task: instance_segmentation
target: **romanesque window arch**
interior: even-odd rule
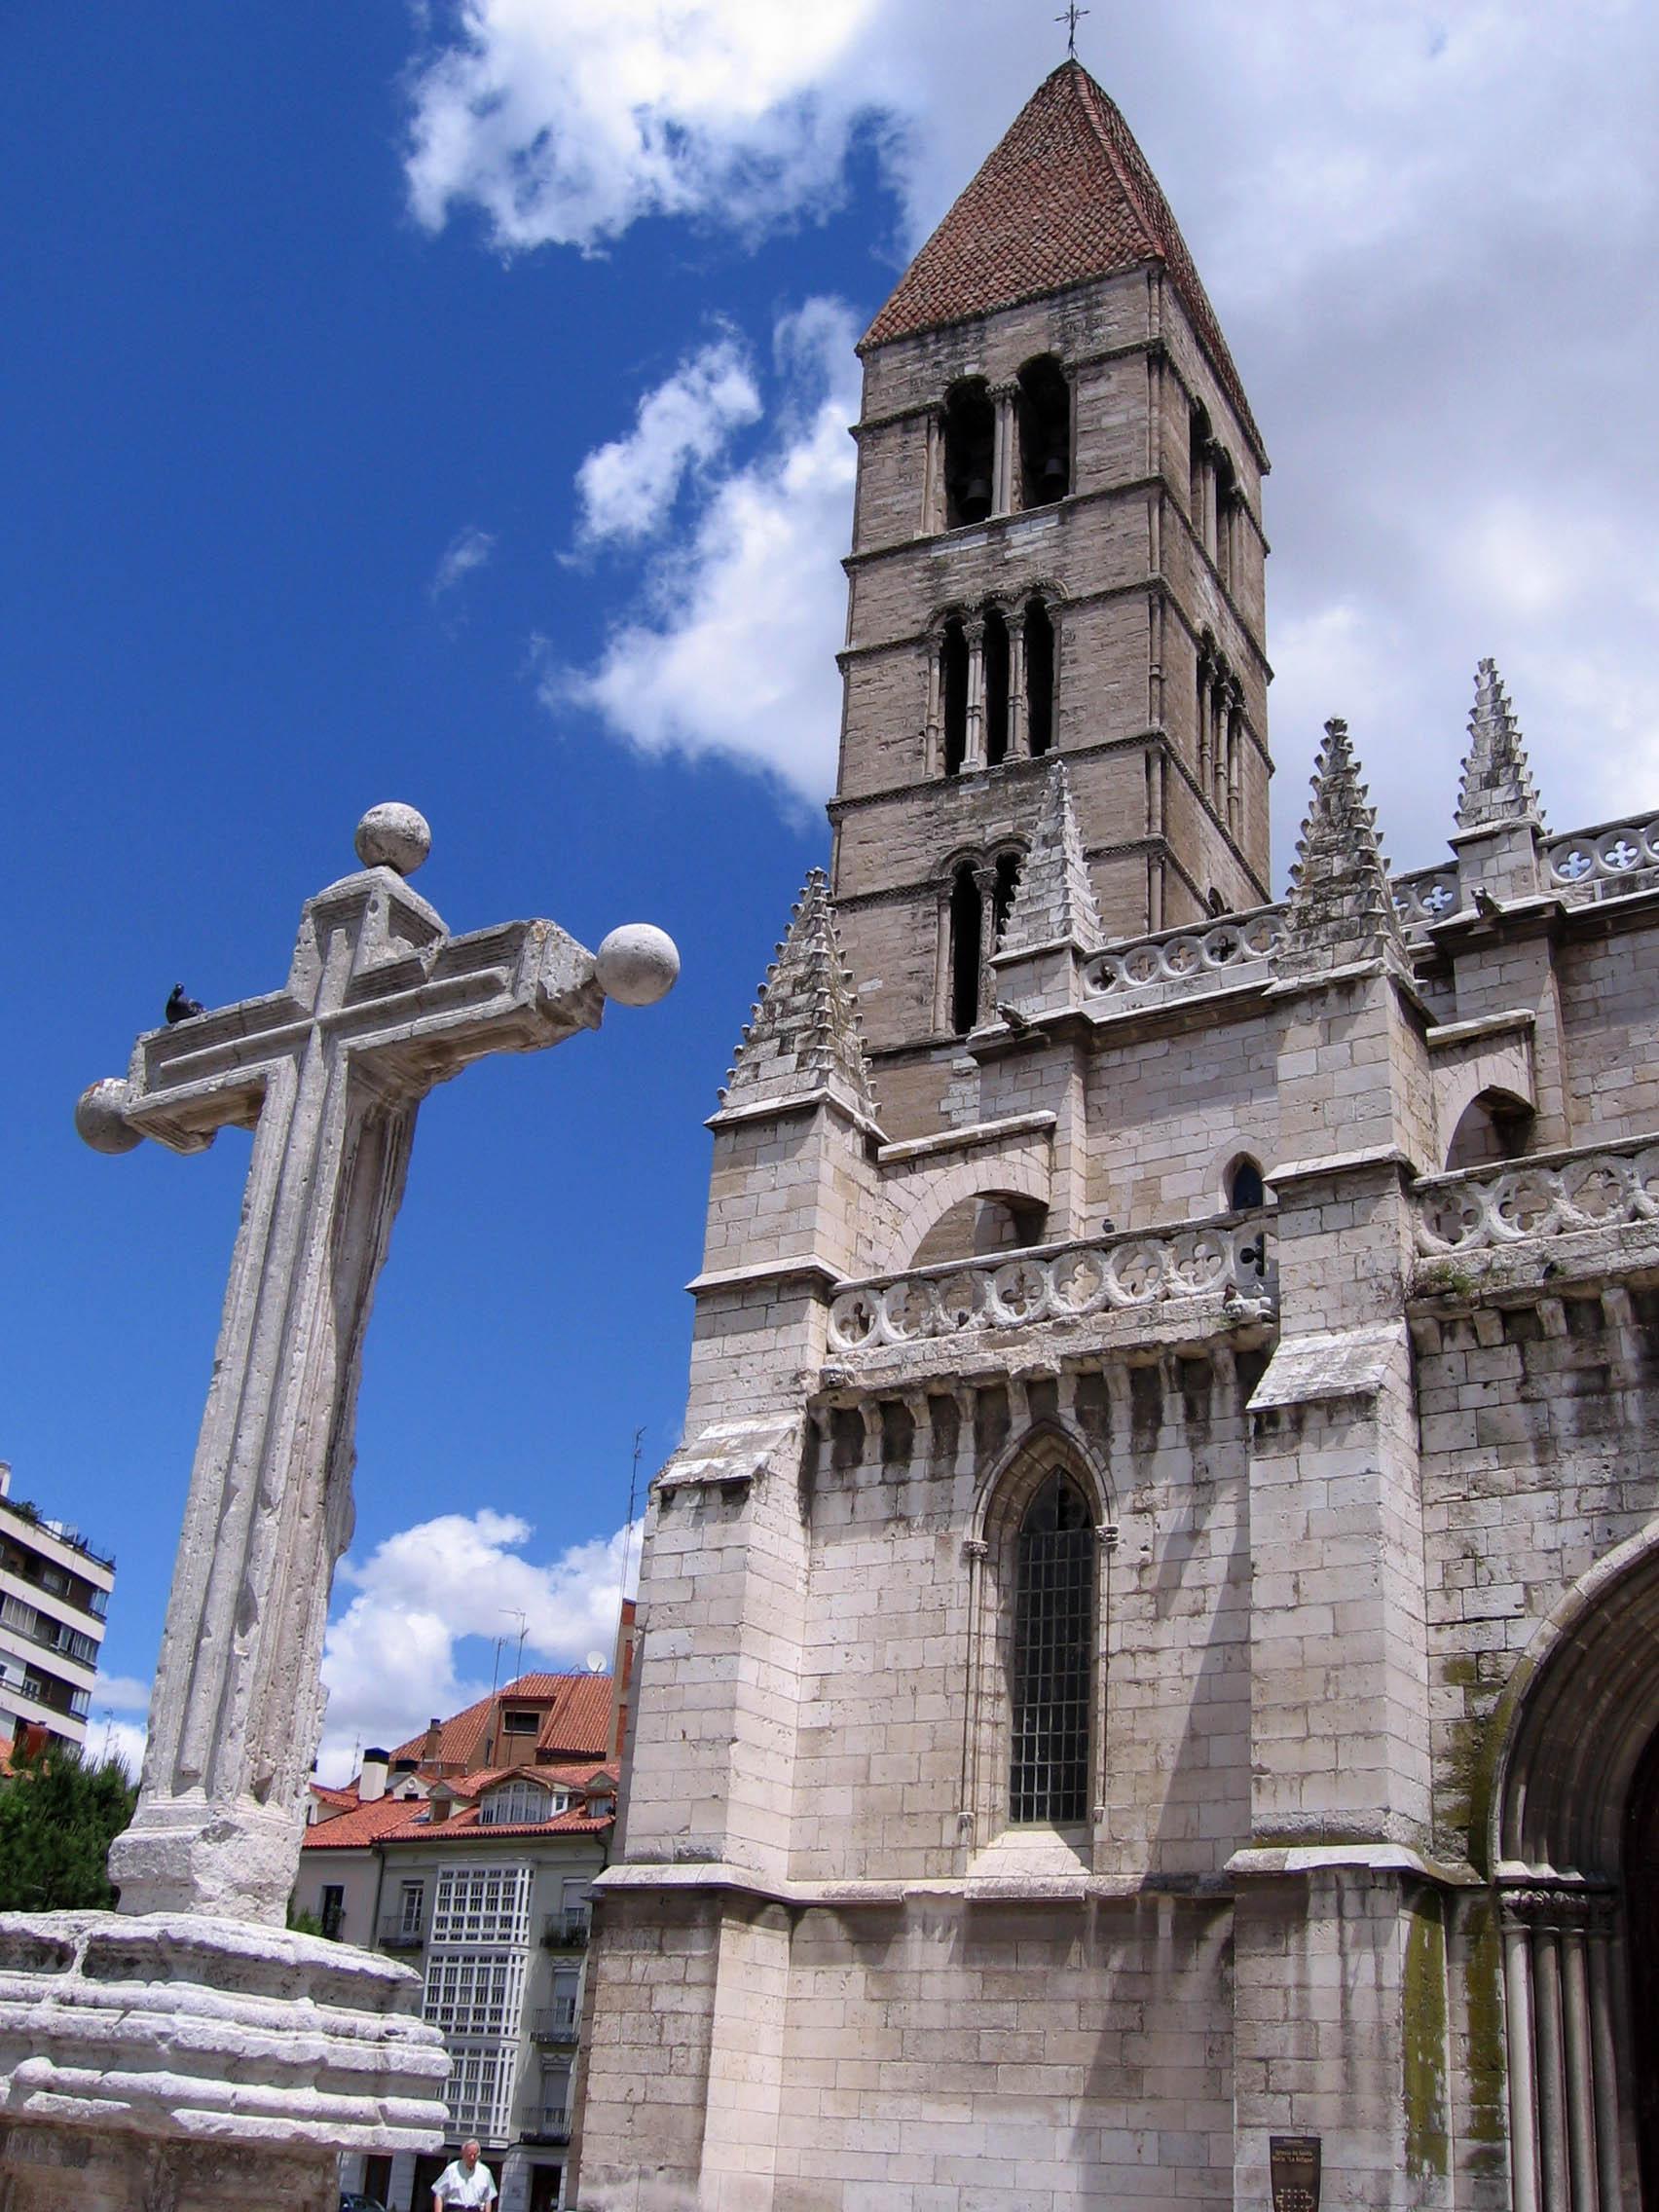
[[[988,766],[999,766],[1008,756],[1010,739],[1011,657],[1009,627],[1001,611],[993,607],[985,612],[982,639],[985,761]]]
[[[1018,430],[1021,507],[1030,509],[1052,503],[1067,495],[1071,488],[1072,464],[1071,389],[1054,355],[1043,354],[1025,363],[1018,372],[1014,408]]]
[[[1189,515],[1194,534],[1201,543],[1207,543],[1210,480],[1210,455],[1213,444],[1213,433],[1207,412],[1200,403],[1193,402],[1189,414],[1188,462],[1189,486]]]
[[[1023,858],[1022,848],[1011,845],[990,851],[959,855],[949,866],[941,898],[940,967],[938,1014],[956,1035],[966,1035],[990,1014],[988,955],[996,948],[1013,906]]]
[[[961,774],[966,756],[968,724],[969,650],[965,628],[959,617],[950,617],[943,626],[939,654],[939,688],[943,772],[947,777]]]
[[[965,860],[953,872],[949,901],[950,1025],[957,1035],[967,1035],[977,1023],[983,962],[983,922],[981,894],[975,864]]]
[[[988,600],[976,608],[958,608],[935,617],[929,682],[927,755],[935,772],[949,777],[979,772],[1010,761],[1044,756],[1052,744],[1057,642],[1047,588],[1012,606]]]
[[[1048,606],[1042,598],[1034,595],[1025,605],[1023,623],[1026,701],[1026,745],[1030,757],[1041,757],[1049,752],[1052,742],[1055,682],[1055,634]]]

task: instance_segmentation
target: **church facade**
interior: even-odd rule
[[[1632,2212],[1659,2206],[1659,1473],[1652,1449],[1659,1389],[1659,819],[1549,830],[1497,670],[1482,662],[1446,860],[1390,875],[1344,724],[1328,724],[1288,899],[1271,896],[1261,432],[1169,207],[1116,107],[1075,62],[1042,85],[866,334],[832,869],[807,882],[713,1118],[714,1162],[684,1444],[652,1486],[642,1577],[633,1740],[617,1859],[599,1886],[577,2203],[613,2212],[989,2212],[992,2207],[1468,2207],[1480,2212]]]

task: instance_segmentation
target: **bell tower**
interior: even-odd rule
[[[1175,220],[1121,113],[1082,66],[1070,59],[1048,77],[927,242],[866,334],[850,589],[831,889],[860,1000],[883,1125],[892,1137],[932,1131],[961,1041],[995,1015],[992,962],[1058,756],[1102,925],[1109,938],[1156,931],[1270,900],[1262,480],[1269,462],[1241,384]]]

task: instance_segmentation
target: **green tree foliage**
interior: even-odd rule
[[[114,1907],[117,1896],[105,1873],[105,1862],[113,1837],[130,1823],[137,1793],[124,1767],[113,1758],[94,1765],[75,1747],[54,1741],[38,1751],[15,1753],[15,1774],[0,1786],[0,1909],[35,1911]]]

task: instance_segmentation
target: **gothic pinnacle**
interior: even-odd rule
[[[1542,816],[1512,708],[1493,660],[1486,657],[1477,666],[1474,707],[1469,720],[1469,746],[1463,764],[1456,826],[1462,831],[1480,830],[1503,822],[1529,820],[1542,825]]]
[[[1067,940],[1087,952],[1098,948],[1103,935],[1065,768],[1058,755],[1052,756],[1031,839],[999,948],[1004,953],[1029,950]]]
[[[810,871],[736,1051],[720,1099],[723,1107],[829,1089],[861,1115],[874,1119],[874,1101],[859,1020],[856,996],[823,869]]]
[[[1309,807],[1298,844],[1286,912],[1281,963],[1293,971],[1308,972],[1348,961],[1387,956],[1408,972],[1411,965],[1395,911],[1387,870],[1377,834],[1375,815],[1357,769],[1345,719],[1334,718],[1325,723],[1325,742],[1315,761]]]

